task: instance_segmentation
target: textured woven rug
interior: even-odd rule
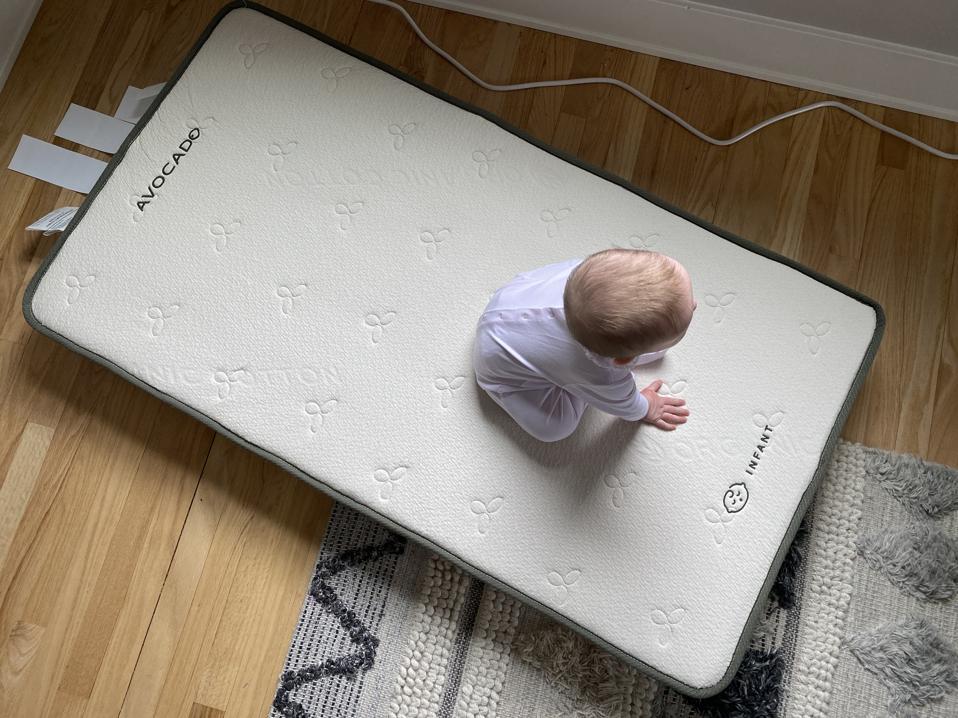
[[[958,707],[958,471],[908,455],[886,452],[843,441],[837,446],[827,475],[780,572],[761,624],[735,680],[724,693],[704,701],[689,700],[607,654],[568,629],[340,504],[335,507],[277,688],[270,717],[423,716],[442,718],[559,716],[625,718],[716,716],[900,716],[955,717]],[[681,616],[652,616],[666,642]]]

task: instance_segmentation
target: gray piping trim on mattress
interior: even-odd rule
[[[322,490],[337,500],[368,515],[396,532],[422,544],[486,582],[572,628],[609,652],[682,693],[697,698],[709,697],[723,690],[733,679],[746,650],[753,630],[761,618],[766,600],[789,547],[824,475],[830,458],[857,394],[877,351],[885,327],[885,315],[880,305],[870,298],[784,256],[718,228],[644,191],[625,180],[544,143],[487,111],[460,100],[380,61],[345,45],[304,24],[257,3],[233,0],[222,7],[210,22],[164,87],[118,149],[71,221],[31,279],[24,294],[22,308],[26,320],[33,328],[78,353],[108,368],[135,385],[192,416],[214,430]],[[871,340],[826,443],[812,479],[803,495],[752,608],[725,675],[713,685],[700,688],[690,686],[650,666],[533,598],[485,573],[424,537],[344,495],[280,457],[252,444],[215,420],[144,382],[109,360],[80,346],[42,324],[33,313],[32,301],[38,285],[53,260],[126,153],[129,146],[149,120],[223,17],[238,7],[252,9],[267,15],[406,82],[436,97],[482,117],[539,148],[630,191],[656,205],[742,247],[792,268],[871,307],[876,315],[876,326]]]

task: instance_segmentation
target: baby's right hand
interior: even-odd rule
[[[643,420],[663,430],[673,431],[677,426],[686,422],[689,412],[685,405],[685,401],[679,398],[659,395],[658,390],[662,384],[662,380],[656,380],[639,392],[645,396],[649,404],[649,409]]]

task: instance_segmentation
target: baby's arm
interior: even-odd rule
[[[637,421],[643,419],[648,413],[650,406],[647,396],[638,391],[632,374],[628,374],[620,380],[610,384],[600,384],[578,383],[565,385],[563,388],[592,406],[608,414],[631,421]]]
[[[601,411],[617,417],[632,421],[643,420],[663,430],[674,430],[677,426],[686,422],[689,413],[684,400],[673,397],[660,396],[657,392],[663,381],[657,380],[640,391],[636,387],[634,378],[630,374],[618,381],[608,385],[572,384],[563,387],[568,391]]]

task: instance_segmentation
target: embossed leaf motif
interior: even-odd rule
[[[451,231],[447,228],[443,228],[434,231],[426,230],[420,232],[420,241],[425,245],[426,251],[426,259],[433,260],[438,256],[439,252],[440,244],[448,239],[451,235]]]
[[[681,623],[687,613],[684,608],[678,607],[667,613],[661,609],[656,608],[651,611],[650,616],[652,622],[663,629],[659,631],[658,640],[659,644],[664,647],[668,646],[672,642],[674,628]]]
[[[659,394],[676,396],[681,395],[688,386],[688,382],[681,379],[679,379],[669,384],[663,382],[659,390]]]
[[[436,389],[440,392],[440,400],[442,408],[448,408],[449,404],[453,396],[454,392],[463,386],[465,382],[465,376],[459,375],[451,378],[441,377],[436,378],[434,385]]]
[[[172,303],[165,308],[159,305],[154,305],[149,307],[146,312],[147,317],[151,320],[150,334],[155,337],[159,335],[163,330],[165,326],[165,321],[171,318],[179,309],[180,305],[176,303]]]
[[[501,150],[497,148],[487,151],[477,150],[472,153],[472,160],[477,163],[479,176],[483,178],[487,177],[492,163],[497,159],[501,152]]]
[[[733,520],[734,515],[723,511],[718,511],[711,507],[704,509],[704,518],[711,528],[714,541],[717,545],[721,545],[727,536],[727,530],[726,525]]]
[[[657,233],[650,233],[645,235],[639,234],[633,234],[628,239],[629,246],[634,249],[646,250],[647,251],[651,250],[658,245],[661,239],[661,235]]]
[[[714,309],[713,316],[714,323],[721,323],[725,316],[726,310],[734,301],[736,296],[734,292],[728,292],[719,296],[715,294],[706,294],[705,299],[706,305]]]
[[[339,402],[335,397],[321,402],[313,400],[307,401],[304,408],[305,412],[310,418],[310,428],[311,432],[316,433],[319,427],[323,426],[325,421],[325,417],[331,414]]]
[[[555,570],[549,571],[546,578],[549,583],[556,588],[558,595],[558,605],[563,605],[567,598],[570,592],[570,588],[577,582],[581,574],[580,569],[572,569],[563,574]]]
[[[269,144],[267,148],[267,154],[273,158],[272,163],[272,167],[273,171],[277,171],[281,168],[287,157],[291,154],[293,150],[298,144],[295,140],[282,143],[274,142]]]
[[[771,428],[775,428],[780,424],[784,417],[784,412],[780,411],[775,411],[769,415],[759,412],[753,415],[753,423],[760,428],[764,429],[767,426]]]
[[[399,483],[406,473],[408,468],[407,466],[397,466],[391,469],[382,468],[375,470],[373,476],[375,481],[380,484],[379,493],[380,499],[385,501],[389,499],[393,491],[394,486]]]
[[[187,129],[197,129],[205,130],[210,128],[217,124],[217,120],[211,115],[207,115],[201,118],[194,114],[189,116],[184,122]]]
[[[68,288],[67,300],[67,305],[71,305],[79,299],[82,289],[92,286],[96,278],[92,273],[81,278],[76,275],[68,275],[65,279],[65,283]]]
[[[220,400],[224,400],[228,398],[235,384],[239,382],[245,373],[245,369],[241,368],[233,370],[218,370],[214,372],[213,378],[214,382],[217,386],[217,392]]]
[[[612,489],[612,505],[616,508],[620,508],[624,502],[625,498],[624,488],[633,484],[638,475],[634,472],[630,471],[621,476],[613,474],[606,475],[603,480],[606,486]]]
[[[221,252],[228,248],[229,242],[242,222],[236,218],[231,221],[219,222],[213,222],[210,226],[209,231],[214,240],[214,247],[217,252]]]
[[[261,42],[254,45],[244,43],[239,45],[239,51],[244,59],[244,65],[246,69],[252,68],[257,57],[263,53],[269,46],[269,42]]]
[[[473,500],[470,504],[471,512],[477,515],[477,530],[481,535],[485,535],[491,523],[491,515],[497,512],[502,505],[504,500],[502,496],[495,496],[487,502],[477,499]]]
[[[381,314],[371,312],[366,315],[364,321],[366,325],[371,331],[371,339],[374,344],[378,344],[383,335],[384,327],[388,326],[393,320],[396,315],[394,311],[387,311]]]
[[[283,314],[288,316],[291,312],[293,308],[295,299],[302,296],[308,287],[304,282],[293,286],[282,285],[276,289],[276,295],[282,299],[282,310]]]
[[[322,68],[320,72],[322,78],[329,81],[328,86],[330,87],[330,91],[334,91],[339,88],[340,81],[346,78],[351,73],[351,68],[345,66],[336,68],[326,67]]]
[[[564,207],[556,210],[546,209],[540,213],[541,220],[546,223],[547,233],[548,237],[555,237],[558,233],[558,224],[572,214],[572,210],[568,207]]]
[[[334,210],[339,217],[339,226],[341,230],[345,231],[351,224],[353,217],[359,213],[364,208],[364,201],[342,202],[336,204]]]
[[[408,122],[402,125],[396,124],[390,124],[388,127],[389,134],[393,136],[393,145],[395,150],[401,150],[405,143],[406,138],[417,129],[417,123],[413,122]]]
[[[806,338],[808,349],[813,355],[818,353],[822,345],[822,339],[829,331],[831,327],[831,323],[827,321],[823,321],[816,325],[806,322],[802,323],[800,327],[802,333]]]

